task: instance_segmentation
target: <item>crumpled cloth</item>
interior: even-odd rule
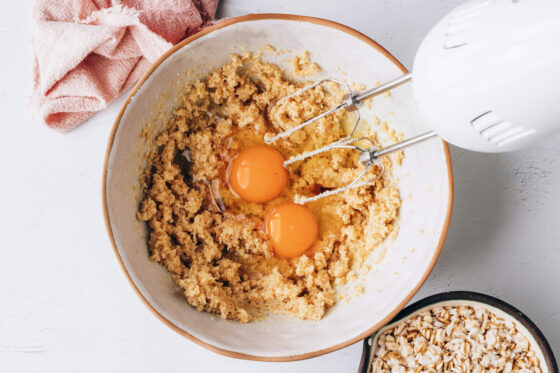
[[[134,84],[154,61],[174,44],[205,27],[213,20],[219,0],[36,0],[33,18],[32,36],[34,51],[34,83],[30,101],[32,115],[49,126],[62,131],[69,131],[105,107],[121,93]]]

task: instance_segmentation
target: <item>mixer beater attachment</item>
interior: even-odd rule
[[[347,82],[330,78],[321,80],[306,86],[288,96],[279,99],[270,110],[272,111],[279,103],[293,98],[318,86],[331,82],[344,87],[347,92],[339,104],[316,116],[300,124],[269,138],[265,138],[265,143],[270,144],[288,137],[294,133],[315,122],[342,109],[349,111],[356,111],[357,115],[356,123],[348,136],[315,150],[292,157],[284,162],[285,167],[295,162],[300,161],[324,152],[335,149],[348,149],[360,151],[359,159],[364,169],[351,183],[336,189],[326,191],[311,197],[296,195],[295,202],[302,204],[310,202],[368,184],[380,176],[383,172],[383,164],[378,161],[380,157],[402,149],[409,146],[437,135],[433,130],[380,149],[375,146],[375,142],[371,139],[366,137],[353,138],[359,126],[361,118],[358,105],[368,98],[373,97],[388,91],[412,79],[412,74],[408,73],[398,78],[376,87],[362,92],[352,90]],[[381,166],[381,171],[377,177],[361,181],[375,163]],[[366,141],[372,143],[368,149],[354,144]]]

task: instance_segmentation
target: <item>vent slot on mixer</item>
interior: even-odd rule
[[[444,44],[444,49],[450,49],[460,47],[468,44],[470,36],[470,32],[476,20],[482,13],[482,9],[488,5],[488,0],[485,0],[481,2],[462,10],[454,12],[450,17],[445,31]]]
[[[502,146],[518,140],[535,132],[533,129],[526,130],[521,126],[513,126],[509,121],[500,119],[496,114],[491,111],[488,111],[471,120],[471,125],[484,139],[497,146]]]

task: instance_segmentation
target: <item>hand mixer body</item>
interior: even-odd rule
[[[504,152],[526,147],[548,137],[560,129],[560,0],[474,0],[460,6],[441,20],[425,38],[416,55],[413,68],[413,91],[420,110],[427,122],[437,134],[447,141],[462,148],[485,152]]]

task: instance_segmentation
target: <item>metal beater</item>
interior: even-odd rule
[[[362,181],[375,162],[382,167],[381,175],[383,171],[383,164],[378,161],[380,157],[402,149],[408,146],[437,135],[432,131],[408,139],[380,149],[375,146],[375,142],[371,139],[366,137],[353,138],[360,123],[361,117],[358,105],[368,98],[373,97],[388,91],[412,79],[412,74],[406,74],[387,83],[362,92],[352,90],[347,82],[329,78],[321,80],[304,87],[290,95],[278,100],[270,110],[274,110],[279,103],[293,98],[313,88],[330,82],[335,83],[345,88],[347,93],[342,99],[341,103],[330,109],[298,125],[264,140],[269,144],[288,137],[292,134],[319,120],[340,110],[355,111],[358,115],[354,126],[349,135],[335,142],[312,151],[303,153],[289,159],[284,162],[285,167],[295,162],[300,161],[324,152],[335,149],[348,149],[360,151],[360,161],[364,169],[352,182],[345,186],[335,189],[326,191],[311,197],[295,195],[295,202],[302,204],[330,196],[354,188],[360,187],[368,184],[377,178]],[[372,145],[366,148],[353,144],[366,141]]]

